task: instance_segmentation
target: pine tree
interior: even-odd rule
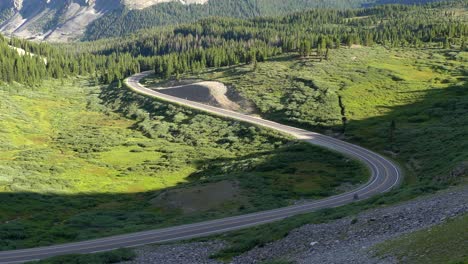
[[[311,50],[311,46],[312,46],[310,41],[305,39],[301,42],[300,47],[300,52],[301,56],[305,57],[309,57]]]
[[[443,45],[443,49],[449,49],[450,47],[450,42],[448,38],[446,37],[444,40]]]

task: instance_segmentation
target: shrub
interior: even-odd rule
[[[412,116],[408,118],[408,122],[413,123],[420,123],[428,121],[430,118],[429,116],[425,115],[414,115],[416,116]]]
[[[92,254],[74,254],[54,257],[47,259],[29,263],[40,264],[85,264],[106,264],[117,263],[125,261],[129,261],[133,260],[136,256],[133,250],[129,249],[120,249],[112,251]]]

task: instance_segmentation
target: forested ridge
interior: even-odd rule
[[[138,62],[132,58],[130,54],[118,54],[103,55],[84,53],[73,53],[62,50],[46,43],[39,44],[14,38],[8,39],[0,35],[0,80],[8,83],[17,82],[32,85],[39,84],[44,79],[49,78],[60,79],[80,75],[86,75],[93,76],[96,80],[104,83],[108,83],[125,77],[140,71]],[[19,54],[13,47],[24,49],[27,53],[24,55]]]
[[[224,18],[208,18],[195,23],[168,28],[143,31],[131,37],[114,41],[101,41],[89,43],[85,46],[86,50],[102,54],[123,53],[130,53],[134,56],[143,56],[140,60],[142,68],[150,68],[166,78],[188,71],[197,72],[206,67],[216,67],[234,65],[240,63],[254,63],[282,53],[295,52],[307,57],[313,53],[324,59],[328,56],[327,50],[356,44],[368,46],[383,45],[389,48],[396,47],[413,47],[434,46],[448,48],[454,45],[464,49],[468,30],[466,11],[468,1],[453,1],[422,6],[389,5],[363,9],[339,10],[314,10],[297,13],[278,18],[259,18],[247,20]],[[465,10],[458,13],[453,10]]]
[[[85,35],[85,39],[94,40],[107,37],[122,36],[127,35],[141,29],[151,28],[157,26],[170,25],[190,22],[209,17],[219,17],[246,18],[285,15],[294,12],[303,11],[312,8],[334,8],[338,9],[367,7],[384,4],[420,4],[437,1],[436,0],[369,0],[266,0],[211,0],[204,5],[186,5],[176,2],[158,4],[142,10],[129,10],[124,7],[120,9],[112,11],[101,18],[95,21],[88,27]]]
[[[328,50],[357,44],[366,46],[383,45],[388,48],[397,47],[419,47],[428,46],[465,49],[468,32],[467,16],[468,0],[457,0],[448,2],[412,6],[404,5],[389,5],[360,9],[319,9],[301,12],[275,18],[256,18],[247,20],[227,18],[209,18],[193,23],[141,31],[129,37],[108,39],[93,42],[69,44],[54,46],[45,43],[37,44],[21,40],[1,38],[2,59],[2,79],[7,82],[15,81],[30,84],[38,82],[44,77],[61,78],[74,75],[90,75],[104,83],[109,83],[119,80],[141,70],[153,69],[165,79],[189,71],[195,73],[207,67],[216,67],[234,65],[241,63],[255,63],[280,54],[293,52],[305,57],[313,55],[321,59],[327,59]],[[18,47],[39,56],[20,56],[7,45]],[[48,59],[47,64],[41,61],[40,56]]]

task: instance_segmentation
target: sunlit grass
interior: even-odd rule
[[[466,173],[454,177],[452,171],[457,167],[465,168],[468,161],[467,121],[468,91],[466,75],[467,53],[455,50],[402,48],[393,50],[378,46],[350,49],[330,50],[330,60],[321,61],[302,59],[292,54],[279,57],[258,64],[255,70],[251,65],[246,65],[204,72],[198,78],[218,80],[232,86],[246,98],[254,102],[263,117],[290,122],[295,125],[332,134],[374,150],[395,159],[405,171],[405,184],[392,194],[374,199],[353,209],[349,206],[336,209],[344,215],[349,215],[367,207],[398,202],[457,183],[466,182]],[[229,259],[252,248],[281,238],[292,229],[319,219],[324,220],[315,213],[301,217],[288,219],[282,222],[229,234],[223,238],[233,243],[230,247],[215,256],[222,259]],[[306,192],[313,188],[318,179],[314,181],[305,181],[295,186],[296,192]],[[338,95],[342,98],[347,124],[344,134],[339,104]],[[392,119],[396,125],[392,141],[390,135]],[[282,183],[293,182],[287,177],[282,177]],[[326,211],[322,214],[328,218],[334,212]],[[448,255],[448,250],[438,256],[442,259]],[[326,172],[333,173],[333,168],[324,168]],[[406,252],[411,249],[406,242],[404,248]],[[321,166],[313,166],[314,171]]]
[[[153,99],[140,97],[130,91],[113,87],[95,87],[85,79],[71,79],[62,81],[47,80],[39,87],[27,87],[5,86],[0,92],[0,212],[0,248],[7,249],[36,246],[78,240],[203,220],[283,206],[296,199],[322,197],[341,191],[334,187],[343,181],[357,184],[366,180],[368,175],[362,166],[343,157],[308,145],[295,143],[276,133],[162,104]],[[219,182],[226,180],[239,182],[240,189],[235,198],[203,211],[186,214],[176,208],[166,208],[151,201],[162,192],[180,188],[195,188],[199,185]],[[148,111],[155,116],[144,122],[132,116],[139,111]],[[322,169],[350,164],[332,176]],[[299,183],[308,183],[313,189],[308,192],[299,188]],[[178,122],[172,117],[182,112],[188,118]],[[137,106],[145,103],[156,107],[150,110]],[[145,129],[139,127],[142,122],[146,124]]]
[[[215,79],[233,86],[246,98],[254,102],[264,117],[315,129],[342,132],[342,118],[338,97],[342,98],[347,124],[345,136],[350,140],[374,149],[388,155],[392,154],[411,172],[406,179],[425,178],[428,182],[433,177],[443,177],[450,174],[450,169],[466,159],[468,154],[459,147],[467,145],[460,135],[467,131],[466,122],[462,121],[460,114],[465,113],[464,102],[468,90],[461,88],[466,85],[466,57],[468,53],[455,50],[398,48],[388,49],[381,46],[374,47],[344,48],[330,51],[330,60],[302,59],[293,54],[281,56],[257,65],[255,71],[251,65],[239,66],[217,70],[209,70],[198,76],[204,79]],[[392,119],[396,122],[395,142],[389,142],[389,132]],[[455,155],[452,159],[442,161],[436,152],[443,150],[448,155]]]
[[[467,263],[468,259],[468,255],[466,250],[468,246],[468,233],[466,229],[468,225],[468,214],[448,221],[440,225],[411,233],[403,236],[399,238],[388,241],[375,246],[378,255],[382,256],[391,255],[396,257],[399,262],[428,264],[431,263]]]

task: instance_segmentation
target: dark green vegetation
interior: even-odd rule
[[[156,73],[164,78],[176,77],[184,72],[198,73],[206,68],[236,65],[240,63],[249,63],[254,65],[276,55],[293,52],[297,52],[304,57],[312,56],[319,61],[329,58],[329,51],[344,46],[360,45],[369,46],[378,44],[390,47],[414,47],[418,48],[428,46],[449,48],[452,44],[464,49],[468,27],[465,22],[467,1],[456,1],[448,3],[419,6],[385,6],[366,9],[344,10],[313,10],[277,18],[269,18],[249,20],[223,19],[219,18],[203,20],[189,25],[146,31],[124,40],[92,42],[85,46],[88,51],[102,54],[129,53],[134,56],[145,56],[139,59],[142,69],[155,69]]]
[[[18,39],[7,39],[0,34],[0,84],[17,82],[33,86],[41,83],[44,79],[48,78],[61,79],[73,76],[82,75],[91,75],[96,82],[110,83],[131,75],[140,71],[139,63],[128,54],[119,55],[111,54],[107,56],[90,54],[85,52],[77,54],[62,50],[45,43],[38,44]],[[26,55],[21,55],[13,47],[23,49]]]
[[[468,130],[466,117],[468,106],[468,92],[466,84],[468,53],[455,50],[431,49],[400,49],[388,50],[381,47],[367,48],[341,49],[332,51],[330,60],[321,62],[310,59],[298,59],[293,56],[283,56],[264,63],[258,63],[254,72],[251,66],[240,66],[210,71],[197,75],[202,78],[221,81],[234,86],[244,97],[253,101],[261,113],[269,119],[275,119],[284,123],[291,123],[304,127],[310,127],[342,134],[349,140],[394,157],[401,162],[408,171],[409,180],[415,185],[436,188],[442,187],[457,177],[450,171],[468,160],[466,134]]]
[[[468,108],[467,69],[468,55],[462,42],[458,45],[445,45],[443,41],[436,45],[428,42],[413,49],[411,43],[382,46],[374,44],[370,48],[359,44],[328,51],[328,60],[316,54],[317,49],[308,57],[291,53],[248,65],[212,69],[179,75],[178,78],[199,78],[209,80],[218,80],[232,86],[245,97],[253,101],[264,117],[282,122],[342,135],[347,139],[397,159],[407,171],[405,187],[389,196],[371,201],[365,206],[387,204],[407,199],[460,182],[465,175],[461,172],[468,162],[467,121]],[[222,258],[238,254],[255,246],[283,237],[291,229],[307,222],[328,220],[313,214],[278,223],[235,233],[225,237],[233,246],[216,256]],[[337,217],[351,214],[356,211],[345,207],[337,211]],[[466,26],[466,10],[457,14],[461,26]],[[325,215],[336,215],[328,210]]]
[[[407,169],[407,184],[400,190],[368,202],[297,217],[278,223],[242,231],[228,237],[234,246],[218,255],[226,257],[283,236],[291,229],[305,223],[333,219],[370,207],[399,201],[456,183],[463,176],[454,169],[467,163],[467,108],[466,70],[467,0],[421,6],[389,6],[351,10],[313,10],[283,17],[247,20],[210,18],[193,24],[145,31],[131,38],[57,46],[1,39],[0,50],[2,89],[0,129],[0,248],[17,248],[76,240],[243,213],[285,205],[298,198],[331,195],[343,180],[353,183],[362,182],[364,173],[359,165],[335,154],[296,142],[270,131],[214,117],[133,94],[122,87],[121,79],[141,69],[154,69],[159,78],[181,78],[187,76],[220,80],[231,85],[256,105],[264,117],[341,136],[395,158]],[[163,192],[172,194],[177,190],[205,187],[220,182],[227,182],[233,185],[233,198],[208,210],[185,213],[164,203],[155,203]],[[17,55],[6,43],[34,53],[33,57]],[[95,87],[100,82],[113,84],[103,87]]]
[[[119,263],[125,261],[130,261],[134,259],[136,255],[131,249],[119,249],[114,251],[82,255],[78,254],[68,255],[54,257],[39,261],[27,262],[30,264],[104,264]]]
[[[446,263],[459,264],[468,263],[468,254],[466,250],[468,247],[468,232],[466,232],[468,224],[468,215],[450,220],[438,226],[408,234],[404,236],[381,244],[376,247],[379,255],[390,255],[395,256],[401,261],[418,264],[421,263]]]
[[[168,35],[165,47],[148,33],[147,38],[121,43],[107,51],[117,50],[124,52],[136,51],[146,55],[162,54],[164,49],[182,52],[156,57],[155,71],[158,78],[183,77],[192,77],[221,81],[231,85],[246,98],[252,100],[264,117],[308,128],[343,134],[347,139],[394,157],[408,169],[410,182],[417,188],[428,189],[444,187],[457,177],[451,171],[458,166],[462,166],[467,159],[466,126],[466,67],[467,57],[465,39],[468,32],[466,0],[420,6],[387,6],[358,10],[334,11],[310,11],[275,19],[259,19],[242,22],[235,20],[216,20],[221,26],[215,26],[212,19],[187,26],[180,26]],[[240,48],[248,43],[258,43],[256,48]],[[210,41],[220,44],[202,49]],[[245,62],[251,64],[220,68]]]
[[[433,49],[394,49],[356,47],[352,49],[333,50],[329,60],[320,62],[313,59],[299,59],[295,56],[282,56],[257,65],[254,71],[252,65],[233,67],[207,71],[197,76],[203,78],[222,81],[234,87],[245,97],[251,99],[265,117],[305,127],[315,127],[327,133],[342,134],[346,139],[393,157],[406,169],[406,183],[402,188],[388,195],[372,199],[365,203],[292,218],[285,221],[234,233],[222,237],[233,243],[231,247],[219,253],[215,257],[228,258],[260,245],[282,238],[292,229],[311,222],[319,222],[354,214],[360,210],[376,206],[398,202],[454,184],[466,181],[466,169],[468,158],[467,124],[468,106],[467,65],[468,53],[455,50]]]
[[[342,217],[370,207],[405,200],[464,181],[467,175],[459,168],[466,168],[468,159],[467,123],[468,107],[467,65],[468,53],[455,50],[433,49],[395,49],[355,47],[351,49],[339,49],[332,52],[329,60],[299,59],[295,56],[282,56],[257,65],[254,71],[252,65],[233,67],[206,71],[197,77],[221,81],[232,86],[245,97],[253,101],[267,118],[304,127],[315,127],[327,133],[341,134],[347,139],[392,157],[398,161],[406,171],[406,182],[402,189],[355,207],[349,206],[319,214],[311,214],[262,227],[242,231],[226,236],[227,240],[232,242],[232,247],[221,252],[215,257],[228,258],[254,247],[283,237],[288,231],[305,223],[329,220],[329,216]]]
[[[301,11],[312,8],[354,8],[385,4],[419,4],[423,3],[434,2],[434,0],[376,0],[349,0],[347,1],[337,0],[236,0],[210,0],[206,5],[186,5],[176,2],[159,4],[142,10],[128,10],[124,7],[110,12],[87,27],[85,38],[89,40],[95,40],[100,38],[120,36],[128,35],[138,30],[150,28],[158,26],[192,22],[207,17],[222,17],[247,18],[284,15],[289,13]]]
[[[12,249],[85,239],[250,212],[287,205],[296,199],[324,197],[339,192],[340,183],[357,184],[366,181],[367,173],[359,164],[341,156],[303,143],[295,142],[276,133],[233,121],[224,120],[141,96],[117,86],[96,87],[86,79],[75,78],[62,81],[46,81],[33,89],[17,84],[2,86],[0,110],[0,223],[0,249]],[[207,208],[188,212],[169,205],[157,198],[162,194],[182,190],[181,200],[194,189],[219,183],[228,182],[233,184],[233,196]],[[221,200],[215,194],[201,193],[211,200]]]
[[[406,6],[400,5],[348,10],[313,10],[277,18],[267,18],[247,20],[214,18],[206,19],[196,23],[145,31],[129,38],[103,40],[95,42],[65,45],[56,47],[45,44],[34,44],[16,39],[8,40],[0,38],[0,48],[5,56],[0,57],[2,64],[1,79],[7,82],[15,81],[32,85],[47,77],[60,78],[77,75],[92,75],[96,80],[105,83],[112,83],[141,70],[155,69],[157,73],[166,78],[189,72],[197,73],[208,67],[218,67],[263,61],[272,56],[292,52],[297,52],[306,57],[312,55],[318,59],[328,59],[329,50],[338,48],[344,45],[351,46],[355,44],[369,46],[380,44],[390,47],[408,47],[441,46],[448,48],[454,45],[464,50],[465,46],[468,28],[466,24],[466,0],[455,1],[419,6]],[[20,48],[39,56],[19,56],[8,50],[7,43]],[[48,60],[47,64],[40,63],[41,57]],[[28,76],[27,71],[34,73]]]

